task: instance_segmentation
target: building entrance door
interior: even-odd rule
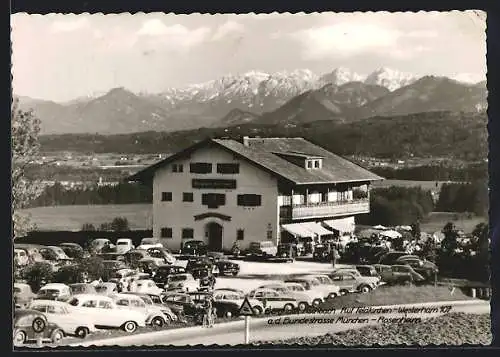
[[[215,222],[207,223],[206,230],[208,238],[208,247],[209,251],[222,251],[223,249],[223,226]]]

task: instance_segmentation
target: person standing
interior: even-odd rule
[[[331,248],[331,253],[332,265],[333,269],[335,269],[337,260],[338,258],[338,252],[335,246],[332,245]]]

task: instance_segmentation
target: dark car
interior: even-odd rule
[[[216,263],[220,260],[224,259],[224,253],[220,252],[207,252],[207,257],[209,257]]]
[[[171,265],[161,265],[163,266],[159,266],[154,277],[153,276],[153,280],[157,285],[157,286],[162,288],[168,284],[168,280],[170,276],[177,274],[186,273],[186,269],[185,268],[181,266]]]
[[[20,346],[31,341],[35,341],[40,337],[43,342],[49,342],[55,344],[59,344],[64,336],[63,330],[57,325],[53,323],[49,323],[45,315],[39,311],[26,309],[16,309],[14,312],[13,327],[13,340],[14,346]],[[39,334],[35,329],[43,329]]]
[[[70,243],[61,243],[59,246],[66,254],[69,257],[75,259],[80,259],[86,257],[88,257],[89,254],[85,252],[83,248],[78,244],[69,242]]]
[[[296,244],[292,243],[282,243],[278,245],[278,247],[276,257],[279,258],[284,259],[288,259],[292,261],[298,256],[297,248]]]
[[[216,264],[219,270],[219,274],[222,275],[230,275],[235,276],[239,274],[240,268],[239,264],[224,260],[219,260]]]
[[[420,274],[413,269],[410,265],[396,264],[391,266],[393,272],[404,273],[409,273],[412,278],[412,283],[416,284],[420,284],[426,281],[426,279]]]
[[[396,263],[397,259],[403,256],[408,256],[408,252],[398,251],[391,251],[381,256],[378,262],[378,264],[388,265],[392,265]]]
[[[356,268],[360,273],[362,276],[373,277],[379,277],[379,275],[377,271],[374,266],[370,265],[357,265]]]
[[[165,300],[165,295],[163,294],[159,295],[161,294],[146,293],[156,305],[163,305],[169,307],[170,310],[177,316],[179,320],[183,320],[183,318],[185,315],[183,306],[179,304],[173,304]]]
[[[146,251],[150,257],[162,259],[166,264],[174,264],[175,262],[175,258],[171,252],[171,251],[166,248],[162,247],[151,247],[153,248],[148,248]]]
[[[194,316],[198,314],[204,312],[204,306],[200,303],[195,302],[190,294],[183,293],[179,292],[167,292],[163,297],[163,301],[166,305],[170,307],[172,311],[178,310],[178,309],[182,308],[186,316]]]
[[[182,247],[181,252],[182,255],[188,255],[201,256],[206,255],[208,251],[208,247],[207,246],[203,241],[197,240],[191,240],[186,242],[185,242]]]
[[[201,268],[212,268],[214,264],[214,262],[212,258],[208,257],[197,257],[199,258],[189,259],[186,265],[186,270],[187,272],[191,272],[191,270]]]
[[[84,283],[73,283],[75,284],[70,284],[69,286],[73,295],[80,294],[96,294],[96,290],[94,286],[90,284]]]
[[[401,271],[398,269],[393,269],[393,266],[389,265],[378,264],[374,264],[374,267],[377,271],[380,277],[382,282],[386,283],[388,285],[400,285],[411,284],[413,280],[412,276],[409,272]]]
[[[313,255],[313,260],[323,262],[327,262],[331,260],[331,255],[328,250],[328,245],[326,244],[316,244],[315,247]]]
[[[421,275],[427,280],[434,279],[435,274],[438,274],[439,270],[436,264],[427,260],[418,258],[418,257],[407,255],[409,256],[404,256],[397,259],[396,262],[398,264],[408,265],[412,267],[415,271]]]
[[[200,281],[200,289],[209,290],[213,289],[214,286],[216,282],[216,278],[212,272],[211,266],[210,268],[200,267],[201,268],[196,268],[191,270],[190,272],[192,276],[196,279]]]

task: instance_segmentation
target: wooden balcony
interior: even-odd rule
[[[312,204],[308,204],[285,206],[280,207],[280,219],[298,219],[321,218],[340,216],[347,215],[364,214],[369,213],[370,207],[369,201],[367,198],[362,200],[330,202],[324,202]]]

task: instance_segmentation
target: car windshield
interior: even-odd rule
[[[187,280],[187,277],[183,275],[179,275],[181,276],[172,276],[170,279],[170,281],[178,281]]]
[[[95,288],[96,292],[105,292],[107,291],[107,287],[102,285],[100,286],[96,286]]]
[[[59,290],[53,289],[42,289],[39,291],[39,295],[54,295],[59,294]]]
[[[261,244],[257,242],[252,243],[250,244],[250,248],[260,248],[261,246]]]
[[[153,305],[153,302],[151,298],[144,296],[140,296],[143,301],[148,305]]]
[[[70,287],[73,294],[81,293],[85,293],[83,292],[87,291],[87,287],[84,285],[75,285],[77,286],[72,286]]]
[[[20,288],[16,287],[15,286],[13,290],[15,294],[16,293],[21,293],[22,291]]]
[[[117,245],[129,245],[129,243],[125,241],[121,241],[117,242]]]
[[[289,285],[288,288],[293,291],[303,291],[305,290],[303,286],[299,285]]]
[[[143,240],[142,238],[141,244],[155,244],[156,242],[156,240],[152,238],[144,238]]]

